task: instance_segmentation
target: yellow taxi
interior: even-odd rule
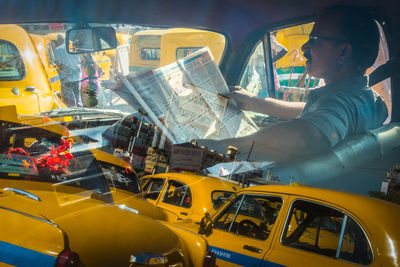
[[[139,31],[132,35],[130,48],[129,71],[136,71],[160,67],[174,62],[204,47],[209,47],[216,63],[218,64],[222,57],[225,46],[225,38],[223,35],[213,32],[195,29],[179,28],[169,28],[171,29],[153,30],[149,30]]]
[[[49,81],[47,77],[46,71],[37,52],[35,45],[26,30],[17,25],[0,25],[0,48],[1,52],[0,71],[0,105],[16,105],[18,113],[27,114],[33,114],[50,110],[56,108],[61,108],[65,106],[52,89]]]
[[[400,206],[392,203],[368,197],[336,191],[309,187],[300,185],[266,185],[249,187],[237,193],[228,201],[212,216],[206,215],[201,223],[200,232],[207,241],[211,251],[217,255],[217,266],[361,266],[398,266],[400,262],[400,230],[397,224],[400,218]],[[194,231],[195,226],[181,223],[181,227]]]
[[[0,190],[2,197],[0,201],[1,224],[3,228],[0,237],[1,251],[0,262],[15,266],[127,266],[134,261],[132,257],[160,258],[179,265],[184,261],[177,236],[159,223],[132,210],[112,205],[112,197],[102,175],[102,171],[95,158],[89,151],[71,154],[53,154],[46,159],[46,155],[34,153],[41,149],[37,146],[29,151],[12,149],[2,154],[2,164],[0,168]],[[57,160],[68,160],[68,164],[49,162]],[[145,237],[147,242],[137,242]]]
[[[0,210],[1,224],[5,230],[0,235],[0,263],[16,266],[104,266],[139,266],[151,263],[162,263],[171,266],[202,266],[207,255],[208,247],[205,241],[197,235],[185,233],[180,234],[176,227],[163,225],[153,219],[164,219],[162,211],[141,199],[134,197],[131,191],[140,190],[139,183],[130,166],[118,158],[96,149],[72,149],[79,137],[75,136],[66,137],[70,134],[60,122],[37,116],[17,116],[14,106],[14,113],[10,108],[1,112],[0,120],[2,124],[2,143],[0,171]]]
[[[149,202],[166,211],[168,221],[173,221],[185,219],[195,222],[199,222],[206,212],[213,213],[235,192],[241,188],[236,182],[217,177],[202,176],[191,173],[163,173],[159,174],[143,176],[139,181],[143,189],[143,197]]]

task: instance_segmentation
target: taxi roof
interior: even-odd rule
[[[206,190],[212,191],[216,188],[222,189],[221,185],[222,186],[231,191],[236,191],[233,187],[240,188],[237,182],[220,177],[202,176],[192,173],[185,172],[187,173],[162,173],[154,175],[149,175],[144,177],[153,177],[162,178],[169,177],[183,182],[190,185],[191,187],[196,186],[202,187]]]
[[[313,187],[300,184],[294,185],[260,185],[249,187],[242,191],[257,191],[279,193],[292,195],[301,197],[301,196],[325,201],[333,203],[339,206],[345,207],[350,210],[359,208],[359,203],[361,202],[365,205],[372,207],[381,208],[385,206],[398,210],[400,216],[400,205],[385,201],[375,198],[339,191],[332,190]]]
[[[400,235],[400,229],[396,229],[392,226],[386,225],[399,220],[400,220],[400,205],[395,204],[390,202],[370,197],[344,192],[318,188],[302,185],[261,185],[259,186],[254,186],[244,189],[243,192],[252,192],[275,193],[292,195],[297,198],[306,198],[310,200],[314,200],[327,205],[332,205],[337,207],[350,213],[354,216],[359,218],[370,225],[375,225],[374,228],[380,228],[384,231],[394,230]],[[380,218],[380,220],[376,220],[376,218]]]

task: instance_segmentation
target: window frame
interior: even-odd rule
[[[23,67],[23,69],[24,71],[20,77],[20,79],[14,79],[2,80],[0,77],[0,82],[9,82],[22,81],[26,78],[27,74],[27,65],[24,59],[23,55],[24,55],[21,51],[15,44],[10,41],[4,39],[0,39],[0,44],[3,43],[7,43],[11,45],[19,54],[20,60],[22,61],[24,69]],[[1,49],[3,49],[2,47]]]
[[[283,225],[281,234],[279,239],[280,245],[286,247],[303,251],[307,253],[316,254],[320,256],[328,257],[328,258],[357,265],[362,266],[369,266],[375,261],[374,248],[372,245],[371,241],[367,232],[357,220],[347,212],[327,204],[320,202],[303,198],[295,198],[291,200],[291,203],[287,212],[285,220]],[[368,244],[371,250],[372,258],[370,263],[365,265],[349,261],[335,257],[330,257],[326,255],[298,248],[292,247],[285,245],[283,241],[284,235],[287,231],[289,221],[293,208],[293,206],[296,201],[302,201],[311,203],[329,208],[334,210],[343,214],[344,218],[348,216],[345,222],[345,218],[344,221],[346,224],[350,217],[360,228],[365,236],[368,242]],[[338,247],[336,251],[336,256],[339,252],[339,258],[340,256],[341,247],[339,245],[343,244],[343,239],[344,235],[341,235],[338,242]],[[341,228],[343,229],[343,223]],[[346,226],[344,230],[345,231]]]
[[[146,195],[151,193],[147,191],[151,189],[154,180],[162,180],[163,182],[163,184],[160,190],[160,191],[155,199],[151,198],[148,198],[154,201],[155,201],[159,198],[162,191],[165,185],[166,178],[156,177],[150,177],[149,181],[146,183],[146,185],[149,184],[149,186],[148,190],[145,191],[146,190],[142,189],[143,194],[143,198],[146,199],[147,199]],[[152,180],[153,178],[153,181]]]
[[[235,232],[231,231],[233,224],[235,221],[239,213],[239,211],[241,207],[246,196],[265,197],[277,198],[281,199],[281,207],[273,225],[271,232],[271,234],[276,227],[279,222],[278,223],[278,218],[281,213],[284,212],[284,205],[285,201],[284,197],[280,195],[276,195],[257,193],[243,193],[230,200],[228,204],[226,202],[224,203],[225,207],[219,212],[215,214],[217,215],[213,218],[212,226],[213,224],[213,229],[219,230],[228,233],[232,234],[236,234]],[[239,204],[237,208],[233,214],[234,214],[233,218],[227,230],[219,228],[215,228],[215,224],[227,211],[227,210],[231,208],[232,202],[237,199],[235,198],[242,198],[238,200]],[[260,241],[267,241],[271,235],[270,235],[264,240],[259,239],[246,236],[239,234],[238,235],[242,237],[254,239]]]
[[[220,190],[213,190],[210,195],[212,205],[215,210],[216,210],[223,206],[223,205],[236,193],[232,191]],[[231,194],[227,199],[226,201],[222,203],[219,207],[216,208],[214,203],[213,194],[215,193],[231,193]]]
[[[173,179],[168,179],[166,187],[164,191],[164,193],[161,199],[160,199],[162,203],[169,205],[171,205],[182,208],[189,209],[192,207],[192,201],[193,199],[191,191],[189,185],[188,185],[185,183],[184,182]],[[184,196],[186,196],[187,190],[189,190],[190,196],[191,198],[190,205],[187,207],[181,205],[183,200],[183,197],[180,204],[178,205],[169,202],[165,202],[164,198],[165,198],[168,193],[168,189],[169,189],[170,182],[174,182],[177,183],[182,184],[182,186],[186,187],[185,194]],[[178,188],[177,186],[176,188]]]

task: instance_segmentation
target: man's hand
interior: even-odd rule
[[[230,89],[231,93],[224,95],[230,99],[234,99],[236,102],[239,108],[241,108],[243,110],[252,110],[252,104],[254,96],[252,96],[249,92],[238,86],[230,87]]]

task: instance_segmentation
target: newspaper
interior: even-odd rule
[[[183,143],[199,138],[221,139],[244,136],[257,131],[257,126],[238,108],[234,102],[223,96],[229,92],[228,87],[208,48],[203,48],[174,63],[156,69],[133,73],[121,78],[123,84],[113,90],[121,96],[134,108],[142,108],[150,118],[173,143]]]

